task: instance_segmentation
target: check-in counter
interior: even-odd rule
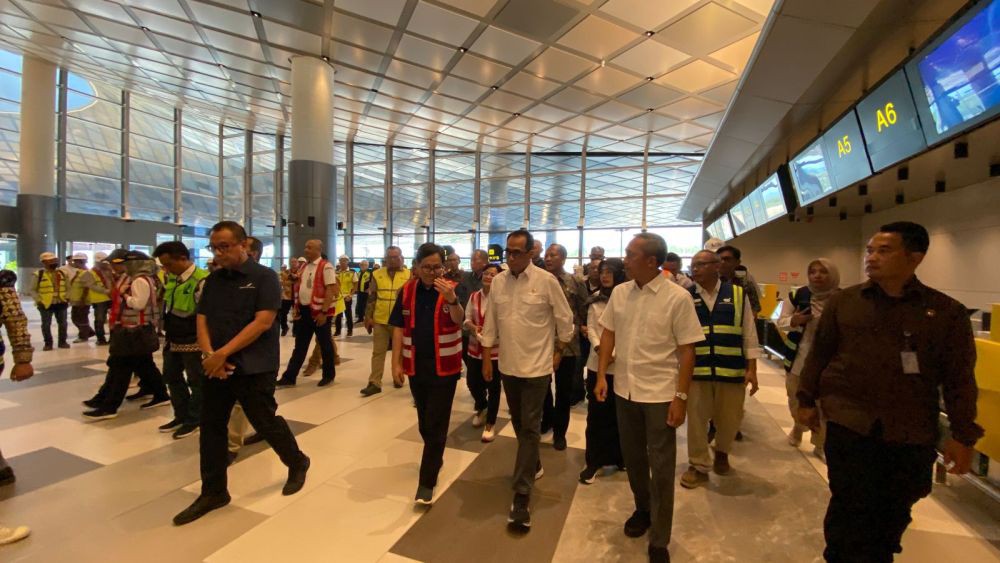
[[[1000,342],[983,338],[976,338],[977,361],[975,371],[979,394],[977,404],[978,415],[977,423],[985,429],[985,435],[977,444],[976,449],[986,455],[992,460],[1000,460]]]

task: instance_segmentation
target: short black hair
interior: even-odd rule
[[[734,257],[737,261],[741,261],[741,251],[737,247],[730,245],[726,245],[721,247],[716,250],[716,254],[720,255],[725,252],[730,252]]]
[[[190,251],[182,241],[168,241],[160,244],[153,250],[153,258],[159,258],[160,256],[167,255],[174,259],[190,259]]]
[[[386,253],[385,251],[386,256],[388,255],[389,251],[394,250],[395,250],[399,251],[402,256],[402,250],[399,246],[393,245],[391,245],[386,248]]]
[[[496,263],[489,263],[483,268],[483,272],[490,269],[494,269],[498,273],[502,272],[503,270],[500,264]]]
[[[422,244],[418,247],[415,259],[415,262],[419,264],[421,262],[425,259],[436,254],[441,258],[442,263],[444,262],[446,257],[444,248],[432,242],[427,242]]]
[[[666,256],[666,258],[665,262],[681,262],[681,259],[679,255],[673,252],[668,252]]]
[[[450,256],[448,255],[456,254],[455,248],[453,246],[449,245],[443,245],[441,247],[445,253],[445,256]]]
[[[929,234],[925,227],[917,223],[906,221],[901,221],[883,225],[879,228],[879,232],[900,234],[903,242],[903,245],[907,252],[913,252],[926,253],[930,243]]]
[[[238,242],[244,242],[247,238],[247,233],[243,226],[236,222],[227,220],[216,223],[211,229],[211,233],[217,232],[223,230],[227,230],[231,232]]]
[[[645,241],[645,247],[643,251],[645,254],[655,256],[657,261],[657,266],[662,266],[666,259],[668,250],[666,242],[661,236],[654,233],[646,232],[636,234],[634,238]]]
[[[549,245],[549,248],[555,247],[561,258],[567,258],[568,255],[565,246],[557,243],[553,243]]]
[[[250,242],[249,246],[250,252],[259,256],[263,253],[263,244],[261,240],[255,237],[251,236],[246,239]]]
[[[506,238],[508,239],[516,237],[526,237],[526,244],[525,248],[529,251],[533,249],[534,243],[534,238],[528,230],[524,229],[519,229],[509,233]]]

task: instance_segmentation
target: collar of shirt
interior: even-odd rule
[[[516,279],[523,275],[530,279],[539,274],[540,273],[544,273],[548,275],[547,271],[540,268],[529,262],[528,266],[519,275],[515,275],[510,269],[506,270],[510,276]]]
[[[914,275],[911,279],[904,284],[902,300],[912,300],[923,299],[926,295],[926,286]],[[869,279],[861,284],[861,291],[866,296],[892,299],[882,288],[879,284]]]
[[[706,295],[711,295],[713,296],[718,294],[721,288],[721,286],[723,279],[719,278],[714,286],[711,290],[704,288],[701,284],[696,282],[697,290],[699,294]]]
[[[655,294],[659,292],[664,283],[668,281],[662,275],[658,275],[641,287],[636,282],[633,286],[633,291],[645,291],[647,288]]]
[[[248,275],[250,271],[256,263],[248,256],[246,260],[232,268],[223,268],[223,271],[226,272],[229,276],[240,275]]]
[[[183,283],[187,281],[193,274],[195,272],[196,266],[193,262],[178,278],[178,284]]]
[[[316,259],[310,262],[309,261],[309,265],[317,265],[317,267],[321,260],[323,260],[322,256],[321,256]]]

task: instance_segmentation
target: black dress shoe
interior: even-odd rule
[[[264,440],[263,436],[260,434],[255,432],[255,433],[247,437],[243,442],[244,445],[250,445],[261,442]]]
[[[329,385],[333,383],[334,382],[334,378],[330,378],[328,379],[324,378],[319,381],[319,382],[317,386],[320,387],[324,387]]]
[[[194,521],[214,510],[228,505],[232,498],[227,494],[215,496],[200,496],[187,508],[176,515],[173,519],[173,524],[179,526],[184,525]]]
[[[4,486],[9,485],[15,483],[16,479],[15,475],[11,467],[7,467],[0,471],[0,486]]]
[[[564,451],[567,447],[567,442],[565,437],[555,437],[553,441],[553,448],[558,451]]]
[[[305,482],[307,472],[310,466],[310,457],[303,455],[304,461],[294,468],[289,468],[289,473],[287,481],[282,490],[282,494],[286,496],[294,494],[301,490]]]
[[[142,399],[146,397],[150,397],[154,394],[144,390],[140,389],[132,394],[125,396],[126,401],[134,401]]]
[[[58,348],[65,349],[69,349],[71,348],[70,344],[64,341],[65,342],[61,342],[58,344]]]
[[[99,407],[102,401],[95,397],[93,398],[82,401],[83,405],[91,409],[95,409]]]
[[[277,379],[276,386],[277,388],[294,387],[297,383],[293,380],[283,378]]]
[[[624,532],[626,536],[634,538],[643,536],[651,525],[651,517],[649,512],[636,510],[629,518],[624,525]]]

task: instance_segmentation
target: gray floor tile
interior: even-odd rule
[[[483,429],[471,427],[471,414],[453,411],[449,425],[447,447],[478,453],[484,451],[491,444],[483,443],[481,439]],[[413,425],[397,437],[400,439],[422,443],[418,425]],[[498,434],[509,422],[508,419],[498,417],[495,429]]]
[[[41,488],[76,476],[89,471],[103,467],[101,464],[82,458],[56,448],[49,447],[7,459],[7,461],[14,470],[17,480],[14,484],[0,488],[0,501],[30,492]]]
[[[561,452],[553,449],[550,444],[541,444],[540,449],[540,458],[545,472],[544,477],[536,482],[533,494],[549,496],[560,499],[571,499],[576,489],[577,475],[584,465],[584,450],[570,448]],[[517,441],[510,437],[498,436],[466,470],[458,479],[497,486],[505,489],[511,494],[511,478],[517,447]]]

